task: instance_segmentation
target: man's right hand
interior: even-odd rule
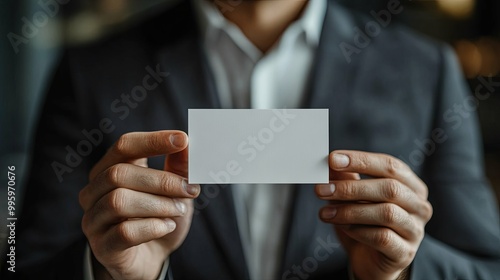
[[[116,279],[155,279],[159,274],[163,264],[170,254],[182,244],[189,230],[193,213],[193,199],[200,194],[200,185],[187,185],[187,154],[188,136],[182,131],[157,131],[155,132],[137,132],[123,135],[94,167],[89,176],[89,183],[80,193],[79,200],[84,212],[82,227],[95,257],[98,263],[94,262],[94,274],[97,279],[111,278]],[[147,158],[158,155],[166,155],[164,171],[147,168]]]

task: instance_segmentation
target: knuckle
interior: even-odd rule
[[[416,255],[417,251],[413,246],[409,246],[411,247],[404,251],[406,251],[405,265],[409,265],[412,262]]]
[[[340,219],[347,223],[352,222],[350,221],[355,221],[359,211],[354,211],[351,207],[347,206],[343,207],[340,207],[337,209],[338,213],[337,215],[340,216]]]
[[[110,210],[116,214],[120,216],[123,214],[124,209],[126,209],[127,199],[126,191],[122,189],[116,189],[112,191],[111,191],[108,197],[107,205]]]
[[[380,229],[374,237],[374,243],[379,246],[383,247],[387,247],[391,245],[392,239],[392,237],[389,229]]]
[[[404,168],[404,163],[397,159],[391,156],[387,156],[386,161],[386,165],[387,173],[392,176],[397,176],[401,174],[403,172]]]
[[[383,189],[383,193],[384,197],[390,201],[393,201],[398,199],[401,195],[401,185],[398,180],[392,179],[387,179],[385,182],[385,188]]]
[[[397,264],[401,267],[403,268],[408,266],[412,262],[415,257],[417,252],[417,248],[415,246],[406,244],[397,244],[394,249],[394,252],[397,257]]]
[[[420,196],[425,199],[428,199],[429,194],[429,190],[428,190],[427,186],[425,186],[422,191]]]
[[[425,234],[424,226],[420,226],[419,227],[420,223],[417,224],[414,220],[411,220],[415,223],[413,224],[416,224],[419,226],[415,226],[413,230],[414,235],[418,238],[421,239],[422,239]]]
[[[113,147],[115,153],[120,154],[126,154],[128,149],[131,137],[131,133],[128,133],[121,135],[117,141],[116,141],[114,146]]]
[[[410,254],[409,246],[407,246],[398,242],[399,243],[394,244],[392,250],[397,259],[397,264],[398,262],[400,266],[405,267],[409,264]]]
[[[423,214],[425,221],[429,221],[431,218],[433,214],[433,208],[430,202],[426,201],[425,202],[422,207],[423,211]]]
[[[358,168],[361,170],[366,170],[370,168],[370,161],[368,155],[362,153],[358,155],[357,156]]]
[[[128,171],[128,168],[126,164],[119,163],[108,168],[104,175],[107,182],[114,186],[118,186],[122,180],[120,179],[125,176]]]
[[[130,228],[127,223],[124,222],[119,224],[116,227],[116,231],[117,237],[122,243],[126,245],[133,244],[135,239],[136,239],[136,235],[134,233]]]
[[[168,194],[173,193],[175,189],[175,186],[177,182],[176,178],[170,174],[166,173],[159,178],[159,180],[160,188],[163,193]]]
[[[396,207],[391,204],[386,204],[384,205],[383,205],[381,210],[382,212],[381,217],[382,215],[382,221],[384,224],[391,225],[396,223],[399,222],[400,219],[397,212]]]
[[[356,189],[353,183],[352,182],[344,181],[343,184],[341,195],[343,198],[348,199],[352,199],[356,197]]]
[[[425,183],[421,182],[423,183],[423,187],[421,192],[421,196],[427,200],[428,199],[429,191],[428,187]]]
[[[157,238],[162,236],[165,235],[165,226],[156,221],[151,221],[148,228],[151,236]]]

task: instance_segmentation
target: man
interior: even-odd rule
[[[93,45],[67,51],[46,101],[35,144],[35,158],[19,232],[19,273],[45,278],[130,279],[394,279],[494,279],[500,272],[500,230],[497,207],[483,176],[476,119],[450,110],[465,102],[466,91],[450,49],[420,37],[394,23],[379,32],[367,47],[346,57],[345,43],[352,42],[368,19],[330,1],[185,1],[128,31]],[[187,108],[286,108],[293,107],[330,108],[330,184],[314,186],[200,186],[187,184]],[[391,10],[399,9],[392,0]]]

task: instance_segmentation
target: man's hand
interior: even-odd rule
[[[432,216],[432,208],[427,199],[428,193],[427,187],[412,171],[408,166],[396,158],[386,155],[355,151],[333,151],[329,158],[331,184],[327,185],[316,185],[316,194],[322,199],[330,201],[330,205],[323,207],[320,211],[320,217],[323,221],[334,225],[340,240],[348,253],[352,270],[357,279],[386,279],[395,280],[410,265],[423,238],[425,226]],[[360,174],[369,175],[371,179],[360,179]]]
[[[98,262],[94,267],[94,273],[97,279],[107,278],[120,279],[154,279],[159,275],[162,265],[169,255],[181,245],[189,230],[193,212],[192,199],[200,194],[200,185],[187,185],[187,151],[188,139],[186,133],[179,131],[158,131],[130,133],[123,135],[94,167],[89,176],[89,183],[80,193],[79,199],[84,212],[82,227],[95,257]],[[147,168],[147,157],[166,155],[164,171]]]

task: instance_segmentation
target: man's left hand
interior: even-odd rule
[[[388,155],[356,151],[334,151],[329,155],[330,177],[330,185],[317,185],[315,191],[319,198],[330,201],[330,205],[323,207],[320,211],[320,217],[323,221],[334,225],[338,236],[349,256],[352,271],[357,279],[388,279],[393,280],[403,275],[407,272],[406,268],[410,265],[424,236],[424,229],[426,224],[432,216],[432,207],[428,200],[428,190],[425,184],[408,166],[398,159]],[[368,175],[371,179],[361,179],[359,174]]]

